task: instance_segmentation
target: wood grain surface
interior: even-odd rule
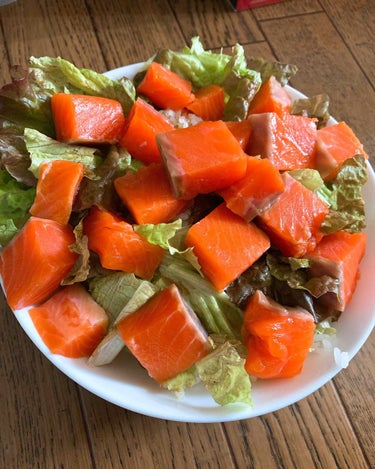
[[[287,408],[261,417],[235,422],[211,424],[194,424],[166,421],[143,416],[114,406],[81,388],[55,368],[32,344],[21,329],[2,297],[0,304],[0,469],[44,468],[100,469],[121,468],[226,468],[287,469],[291,468],[358,469],[375,467],[374,440],[375,339],[373,334],[347,368],[314,394]],[[331,96],[331,114],[350,123],[364,145],[374,166],[375,162],[375,66],[375,2],[371,0],[285,0],[279,3],[236,13],[227,0],[143,0],[18,0],[0,8],[0,83],[10,82],[10,66],[26,63],[29,56],[61,56],[74,62],[77,66],[95,69],[99,72],[146,59],[161,47],[180,48],[195,35],[199,35],[205,46],[215,50],[229,48],[238,42],[244,45],[246,54],[297,64],[299,71],[291,83],[306,94],[326,92]]]

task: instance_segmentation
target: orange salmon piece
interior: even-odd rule
[[[115,179],[114,183],[116,191],[123,202],[128,208],[135,220],[139,224],[155,224],[168,222],[177,216],[187,205],[187,201],[177,198],[173,195],[167,174],[162,164],[154,163],[141,168],[136,172],[128,171],[125,175]]]
[[[302,308],[298,307],[284,307],[267,297],[259,289],[249,300],[245,310],[243,329],[244,340],[249,353],[244,366],[249,375],[264,379],[281,378],[288,378],[299,374],[302,370],[304,364],[314,340],[315,325],[312,315]]]
[[[269,112],[274,112],[281,117],[284,112],[289,112],[291,108],[292,100],[288,92],[274,76],[272,76],[264,82],[254,96],[249,105],[248,115]]]
[[[51,106],[57,139],[62,142],[71,143],[117,143],[122,132],[125,121],[122,107],[119,101],[107,98],[85,95],[81,95],[62,93],[55,93],[51,99]]]
[[[268,236],[252,223],[247,223],[243,218],[230,211],[223,202],[205,217],[190,227],[185,240],[186,247],[193,247],[203,272],[212,283],[217,290],[221,291],[256,261],[270,246],[270,242]]]
[[[286,113],[283,113],[282,119],[287,129],[293,140],[298,146],[304,156],[302,160],[302,165],[307,168],[315,168],[316,147],[317,135],[317,119],[305,116]]]
[[[126,148],[132,156],[146,164],[154,162],[161,162],[161,155],[156,140],[156,134],[173,130],[173,126],[153,107],[141,98],[138,98],[132,107],[128,116],[127,116],[123,134],[120,140],[119,145]]]
[[[59,286],[73,266],[78,256],[70,250],[70,246],[76,241],[72,228],[68,225],[62,225],[52,220],[31,217],[15,237],[0,252],[0,271],[8,304],[14,310],[37,304],[47,299]]]
[[[161,383],[175,376],[179,373],[186,370],[199,360],[208,354],[212,349],[208,336],[194,312],[181,296],[176,286],[173,284],[157,293],[136,311],[126,316],[117,326],[121,336],[128,348],[147,371],[152,378]]]
[[[197,194],[213,192],[225,188],[245,175],[247,158],[239,143],[223,121],[205,122],[204,121],[190,127],[175,129],[169,132],[157,135],[157,140],[167,172],[169,176],[175,196],[184,199],[193,199]]]
[[[346,160],[358,154],[362,154],[368,159],[368,155],[364,150],[363,146],[353,131],[346,123],[342,121],[336,124],[319,129],[317,133],[316,156],[316,168],[320,173],[323,179],[327,181],[334,178],[344,162]]]
[[[247,147],[249,143],[251,135],[251,124],[250,120],[246,119],[241,121],[225,121],[225,123],[229,129],[238,141],[242,149],[246,152]]]
[[[258,217],[258,225],[269,235],[272,245],[281,251],[284,256],[290,256],[299,258],[312,251],[323,236],[320,230],[321,223],[329,211],[328,206],[312,191],[305,187],[291,176],[286,173],[283,176],[285,185],[285,189],[273,205]]]
[[[213,121],[222,119],[224,113],[225,101],[225,93],[223,88],[217,85],[210,84],[195,91],[195,99],[185,107],[190,111],[202,119],[208,121]]]
[[[318,299],[320,302],[334,307],[339,311],[343,311],[350,301],[355,290],[359,274],[359,265],[364,255],[367,242],[367,234],[362,232],[358,233],[351,233],[343,231],[340,231],[324,236],[314,250],[306,256],[311,261],[310,274],[311,277],[326,275],[339,279],[340,289],[339,297],[337,302],[335,295],[327,293]]]
[[[94,206],[92,207],[88,216],[84,219],[83,226],[83,232],[88,238],[88,248],[98,254],[100,259],[101,264],[104,268],[132,273],[144,279],[151,279],[156,269],[159,265],[164,255],[164,250],[158,246],[150,243],[145,239],[134,231],[132,225],[114,214]]]
[[[298,142],[295,138],[296,133],[293,128],[289,129],[287,121],[285,121],[274,112],[273,113],[251,114],[249,118],[252,128],[251,136],[247,150],[247,153],[253,155],[260,155],[264,158],[268,158],[278,170],[283,171],[311,167],[311,164],[313,156],[309,153],[305,152],[301,143],[305,137],[310,143],[310,129],[307,131],[301,127],[298,137]]]
[[[71,214],[73,205],[79,186],[84,174],[84,166],[80,163],[63,160],[56,160],[44,163],[40,166],[35,198],[33,204],[30,209],[30,213],[37,217],[50,219],[62,224],[67,224]]]
[[[89,356],[95,349],[106,333],[108,322],[108,317],[104,309],[95,302],[91,296],[81,284],[74,284],[64,287],[58,291],[43,304],[30,310],[30,316],[36,329],[44,343],[52,353],[71,358],[81,358]]]
[[[219,191],[219,195],[223,197],[228,208],[248,222],[256,217],[272,206],[284,189],[285,185],[283,179],[278,171],[268,159],[263,159],[249,156],[247,160],[247,169],[245,177],[223,190]]]
[[[143,79],[137,88],[137,93],[148,97],[155,106],[165,109],[179,110],[185,107],[194,100],[194,95],[192,92],[192,85],[190,81],[186,80],[157,62],[152,62],[148,68]]]

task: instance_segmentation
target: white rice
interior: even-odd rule
[[[179,110],[175,111],[170,109],[166,109],[158,111],[176,128],[184,128],[195,125],[202,121],[202,119],[194,114],[183,110]]]

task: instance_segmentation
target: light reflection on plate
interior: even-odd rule
[[[74,360],[51,354],[40,339],[26,311],[15,311],[16,318],[32,341],[51,362],[65,374],[84,388],[96,395],[118,406],[149,416],[170,420],[190,422],[224,422],[250,418],[272,412],[294,403],[312,393],[333,378],[341,369],[334,359],[333,349],[329,350],[321,349],[311,352],[300,375],[291,379],[265,381],[259,380],[253,384],[253,394],[254,406],[251,408],[240,404],[223,407],[217,405],[201,384],[187,391],[183,396],[178,398],[173,394],[160,388],[147,374],[130,354],[124,350],[112,364],[101,367],[88,367],[86,359]],[[372,294],[375,271],[375,208],[373,203],[367,203],[367,231],[369,235],[366,254],[360,266],[361,277],[351,303],[335,325],[337,333],[332,345],[347,353],[347,359],[352,359],[370,335],[375,323],[375,295]],[[107,72],[108,77],[117,78],[124,76],[131,78],[144,64],[134,64]],[[375,173],[368,164],[369,177],[364,189],[364,197],[367,202],[375,199]],[[287,88],[295,99],[304,96],[292,88]]]

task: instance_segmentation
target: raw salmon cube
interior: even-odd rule
[[[307,252],[312,251],[323,236],[320,230],[321,223],[329,211],[328,206],[312,191],[308,189],[285,172],[283,176],[285,184],[285,190],[271,207],[262,214],[258,219],[258,224],[269,236],[274,247],[280,250],[284,256],[303,257]]]
[[[284,182],[279,172],[268,159],[262,159],[255,157],[248,157],[247,164],[247,169],[245,177],[234,183],[229,187],[219,192],[224,199],[228,208],[249,222],[256,217],[272,206],[283,191],[285,186]]]
[[[124,318],[117,326],[121,336],[128,348],[148,372],[150,376],[160,383],[169,379],[188,368],[211,351],[212,347],[207,334],[195,313],[183,299],[177,287],[174,284],[157,293],[137,310]]]
[[[354,292],[358,278],[359,272],[359,264],[364,255],[367,241],[367,237],[366,233],[351,233],[343,231],[339,231],[324,237],[312,252],[307,255],[307,258],[311,260],[311,266],[309,276],[314,277],[328,275],[339,280],[340,289],[338,299],[334,293],[327,293],[319,298],[319,302],[325,305],[332,306],[339,311],[343,311],[350,301]]]
[[[252,223],[248,223],[242,218],[230,211],[223,202],[205,217],[190,228],[187,234],[185,242],[187,247],[193,247],[203,272],[212,283],[217,290],[222,290],[249,267],[270,247],[269,237]]]

